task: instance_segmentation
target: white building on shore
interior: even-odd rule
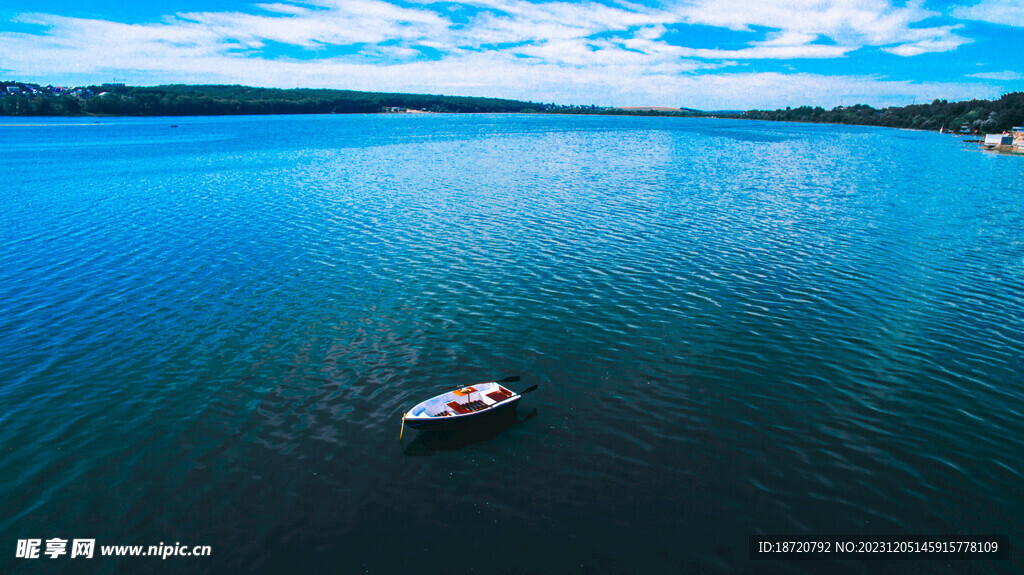
[[[1020,127],[1013,127],[1010,131],[997,134],[987,134],[982,144],[985,149],[1010,152],[1024,153],[1024,126]]]

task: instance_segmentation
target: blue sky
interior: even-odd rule
[[[1004,93],[1024,90],[1024,0],[907,1],[879,0],[688,0],[657,2],[568,2],[513,0],[434,1],[430,0],[269,0],[265,2],[218,0],[155,0],[147,3],[116,0],[35,0],[31,3],[0,1],[0,78],[59,85],[80,85],[115,81],[136,85],[171,83],[224,83],[274,87],[314,87],[500,97],[571,104],[680,106],[707,109],[773,108],[803,105],[902,105],[936,99],[994,98]]]

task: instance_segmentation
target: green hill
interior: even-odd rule
[[[372,113],[410,109],[434,112],[537,112],[553,106],[505,99],[394,93],[362,92],[346,90],[257,88],[233,85],[169,85],[149,87],[136,87],[112,84],[66,89],[13,82],[0,82],[4,95],[0,100],[0,113],[7,115],[84,115],[153,116],[228,115],[360,113]]]
[[[754,110],[741,113],[737,117],[748,119],[866,125],[929,130],[958,130],[966,124],[973,133],[996,133],[1024,124],[1024,92],[1007,93],[996,100],[973,100],[961,102],[951,102],[936,99],[929,104],[924,104],[876,109],[863,104],[845,107],[841,106],[828,110],[818,107],[807,106],[769,111]]]
[[[370,113],[412,110],[460,113],[539,113],[673,116],[710,116],[765,120],[866,125],[929,130],[956,130],[965,125],[973,132],[993,133],[1024,125],[1024,92],[1009,93],[994,101],[978,100],[951,102],[935,99],[933,103],[877,109],[867,105],[841,106],[830,110],[807,106],[774,110],[753,110],[742,112],[704,112],[687,108],[612,108],[591,106],[544,104],[507,99],[324,89],[288,89],[258,88],[233,85],[170,85],[143,87],[109,84],[69,88],[5,81],[0,83],[0,115],[15,116],[160,116]]]

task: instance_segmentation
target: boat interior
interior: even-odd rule
[[[484,383],[462,388],[439,396],[425,402],[411,411],[409,415],[433,417],[447,417],[457,415],[464,415],[486,409],[515,395],[513,392],[496,383]]]

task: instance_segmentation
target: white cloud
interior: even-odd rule
[[[453,41],[460,45],[478,46],[505,43],[536,43],[586,39],[592,36],[610,32],[628,34],[631,29],[639,28],[642,34],[672,19],[672,14],[658,10],[639,7],[632,9],[618,8],[592,3],[549,2],[538,4],[521,0],[481,0],[474,5],[493,9],[498,12],[485,11],[475,17],[468,26],[453,33]]]
[[[888,0],[760,0],[754,3],[747,0],[696,0],[679,7],[678,12],[685,22],[748,31],[753,25],[781,30],[777,35],[751,48],[783,47],[788,48],[775,54],[749,48],[737,50],[737,55],[747,51],[755,57],[833,57],[863,46],[885,46],[890,53],[907,56],[930,52],[949,51],[969,41],[955,34],[952,26],[912,27],[918,23],[939,14],[924,9],[922,0],[912,0],[902,7],[893,6]],[[834,46],[834,51],[823,50],[812,42],[820,37],[829,38],[844,49]],[[808,56],[800,55],[800,47],[808,49]],[[728,56],[724,57],[745,57],[741,55]]]
[[[901,56],[913,56],[933,52],[946,52],[954,50],[963,44],[971,41],[952,33],[952,27],[940,27],[924,30],[912,30],[917,34],[907,34],[907,42],[891,46],[884,47],[883,50]]]
[[[765,45],[760,43],[752,47],[734,50],[702,49],[685,49],[680,51],[680,55],[699,58],[718,59],[730,58],[743,59],[785,59],[808,58],[815,59],[840,57],[857,48],[849,46],[836,46],[811,44],[787,46],[783,45]]]
[[[1024,27],[1024,0],[983,0],[974,6],[956,8],[951,12],[954,17],[966,20],[974,20],[1016,27]]]
[[[281,4],[269,6],[279,14],[268,16],[236,12],[228,13],[207,12],[178,14],[176,18],[182,26],[196,25],[223,39],[235,40],[245,46],[260,47],[265,40],[305,47],[315,47],[319,45],[345,45],[359,43],[377,43],[395,39],[418,40],[445,34],[450,23],[431,11],[404,8],[379,0],[345,0],[344,2],[330,5],[328,9],[311,9]]]
[[[984,79],[1004,81],[1020,80],[1024,79],[1024,74],[1012,71],[1004,71],[1000,72],[978,73],[966,75],[969,77]]]

